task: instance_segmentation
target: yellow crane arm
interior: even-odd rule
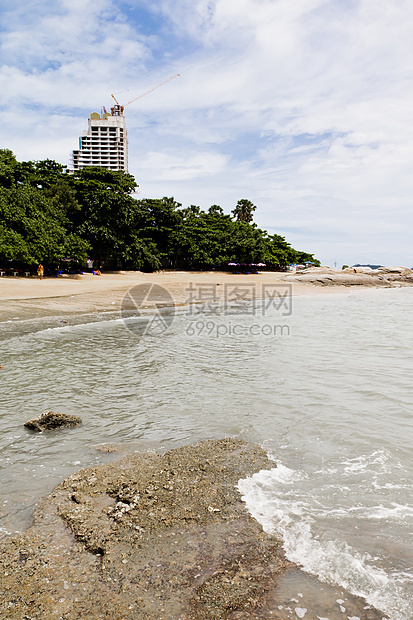
[[[143,97],[163,85],[177,77],[181,75],[180,74],[176,74],[176,75],[170,77],[159,84],[148,90],[142,94],[126,103],[123,107],[125,107]],[[119,105],[114,95],[111,95],[115,100],[118,105]]]

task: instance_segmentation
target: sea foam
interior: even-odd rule
[[[291,469],[280,463],[277,468],[261,471],[249,478],[240,480],[237,487],[250,513],[262,526],[267,533],[279,536],[283,541],[283,545],[287,558],[300,566],[303,570],[316,576],[322,581],[343,587],[353,594],[366,598],[367,602],[388,614],[392,620],[406,620],[410,604],[403,597],[400,586],[406,575],[390,575],[380,567],[375,566],[373,557],[367,553],[361,554],[341,539],[329,540],[314,534],[313,527],[317,510],[314,511],[314,501],[305,501],[301,493],[299,500],[294,493],[293,486],[305,476],[301,473]]]

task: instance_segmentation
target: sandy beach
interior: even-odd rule
[[[263,285],[287,284],[292,295],[329,295],[346,294],[350,292],[371,290],[372,286],[355,281],[356,287],[349,284],[326,286],[319,283],[300,281],[303,276],[294,276],[287,273],[262,271],[257,274],[235,274],[216,271],[193,272],[175,271],[164,271],[153,273],[131,272],[103,273],[100,277],[89,273],[68,277],[39,279],[35,278],[0,277],[0,320],[11,320],[55,316],[62,317],[78,314],[90,314],[106,312],[119,312],[125,294],[133,287],[140,284],[157,284],[165,289],[165,299],[159,299],[159,303],[171,303],[171,296],[175,305],[184,305],[194,298],[194,294],[190,292],[190,287],[217,287],[221,287],[246,284],[255,291],[255,295],[258,299]]]

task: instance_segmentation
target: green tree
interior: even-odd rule
[[[0,149],[0,187],[9,188],[15,185],[16,170],[19,165],[12,151],[8,149]]]
[[[0,224],[0,261],[14,261],[29,264],[33,262],[28,245],[23,237],[18,233],[11,229],[6,227],[2,224]]]
[[[171,237],[173,233],[180,225],[182,221],[182,213],[180,209],[182,205],[174,200],[174,198],[163,197],[162,199],[143,199],[139,201],[142,217],[140,233],[141,237],[147,239],[151,239],[156,246],[159,253],[159,258],[164,265],[168,264],[169,258],[169,246]]]
[[[18,162],[10,149],[0,149],[0,186],[11,188],[21,184],[28,184],[39,189],[45,189],[49,188],[65,177],[66,167],[56,161],[48,159],[39,161]]]
[[[197,204],[184,208],[172,198],[136,200],[132,195],[137,187],[134,177],[121,171],[114,171],[99,167],[89,167],[69,175],[61,164],[49,159],[31,162],[18,162],[10,149],[1,149],[0,154],[0,260],[13,260],[27,263],[42,262],[48,265],[56,264],[64,257],[83,262],[89,256],[116,267],[151,270],[166,266],[194,269],[225,267],[228,262],[252,263],[264,262],[271,266],[310,261],[319,264],[312,255],[293,249],[283,236],[269,234],[253,224],[253,213],[257,207],[247,199],[239,200],[231,215],[226,215],[220,205],[213,205],[205,212]]]
[[[193,269],[203,269],[221,265],[229,261],[229,252],[228,241],[230,237],[231,219],[229,215],[225,215],[220,207],[213,205],[206,214],[197,206],[191,204],[190,208],[180,210],[182,220],[171,233],[169,246],[170,266]]]
[[[61,212],[44,193],[29,185],[23,184],[8,188],[0,188],[0,224],[2,232],[2,241],[0,253],[0,258],[4,260],[12,260],[32,264],[41,262],[48,266],[56,266],[65,257],[81,262],[86,259],[88,246],[87,242],[76,235],[68,233],[65,227],[65,219]]]
[[[232,213],[236,220],[250,223],[253,219],[253,213],[257,208],[250,200],[242,199],[238,201],[236,206]]]
[[[265,262],[268,257],[268,248],[265,242],[263,232],[254,225],[242,220],[238,220],[232,223],[232,229],[229,242],[230,252],[230,262],[251,263]]]
[[[147,210],[130,195],[137,187],[134,176],[118,171],[113,171],[101,168],[90,167],[80,170],[72,179],[76,201],[81,205],[81,209],[73,215],[74,231],[89,243],[91,248],[91,256],[97,260],[128,269],[138,269],[153,270],[161,267],[161,258],[156,244],[150,236],[146,237],[142,233],[147,227]]]

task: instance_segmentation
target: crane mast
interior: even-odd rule
[[[112,116],[123,116],[124,108],[134,102],[152,92],[175,78],[180,76],[180,74],[176,74],[168,78],[142,94],[126,103],[125,105],[121,105],[116,98],[114,94],[111,95],[115,102],[115,106],[111,107],[111,112]]]

